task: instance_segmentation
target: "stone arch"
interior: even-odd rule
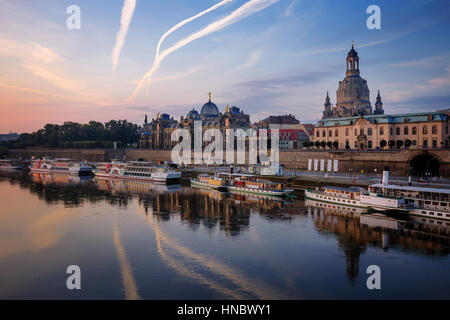
[[[427,153],[424,153],[417,155],[410,160],[410,171],[411,175],[416,176],[439,176],[439,171],[441,162],[438,158],[431,154]]]

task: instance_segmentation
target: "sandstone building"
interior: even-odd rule
[[[357,149],[361,150],[372,149],[413,149],[445,148],[450,147],[449,130],[449,113],[444,111],[436,112],[425,112],[391,115],[384,114],[382,99],[379,90],[376,99],[374,112],[370,102],[370,92],[366,81],[360,77],[358,54],[353,46],[347,57],[347,70],[345,79],[339,82],[339,87],[337,91],[337,103],[333,108],[328,93],[325,100],[323,116],[314,130],[314,145],[319,148],[336,149]]]

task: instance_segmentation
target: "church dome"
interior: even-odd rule
[[[350,103],[354,101],[358,95],[362,102],[370,102],[370,93],[367,81],[362,78],[358,75],[353,75],[351,76],[347,76],[344,80],[340,82],[339,87],[337,93],[337,105],[342,104]]]
[[[201,118],[199,113],[194,109],[193,109],[187,114],[186,119],[193,120],[199,120]]]
[[[213,103],[211,101],[211,94],[209,94],[209,101],[205,104],[203,106],[201,110],[201,116],[210,117],[218,117],[219,115],[219,110],[217,106]]]

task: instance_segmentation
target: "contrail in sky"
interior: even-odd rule
[[[116,37],[116,42],[115,46],[113,50],[112,57],[113,70],[116,70],[118,64],[121,51],[123,47],[124,43],[133,15],[136,5],[136,0],[124,0],[124,5],[122,9],[121,20],[121,25]]]
[[[133,100],[139,91],[144,85],[146,81],[150,82],[153,74],[159,67],[161,63],[167,56],[190,43],[191,42],[218,31],[241,20],[266,8],[279,1],[280,0],[250,0],[234,11],[229,15],[212,23],[199,31],[192,34],[176,43],[176,44],[163,51],[160,55],[156,55],[153,62],[153,65],[147,73],[142,78],[139,82],[132,95],[126,100],[130,101]]]
[[[215,5],[195,15],[180,22],[167,31],[160,39],[157,46],[155,57],[158,57],[160,53],[160,49],[163,42],[168,36],[180,28],[188,23],[193,21],[210,12],[215,10],[228,3],[234,1],[232,0],[223,0]],[[148,82],[147,90],[147,94],[149,92],[149,88],[150,82]]]
[[[215,5],[189,18],[184,20],[177,24],[166,32],[161,38],[158,43],[156,52],[156,56],[158,56],[160,52],[160,48],[162,44],[166,37],[186,24],[193,21],[206,14],[217,9],[222,6],[228,3],[234,1],[232,0],[223,0]]]

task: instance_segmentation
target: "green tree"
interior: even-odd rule
[[[391,148],[395,146],[395,141],[394,140],[390,140],[388,144],[390,148]]]

